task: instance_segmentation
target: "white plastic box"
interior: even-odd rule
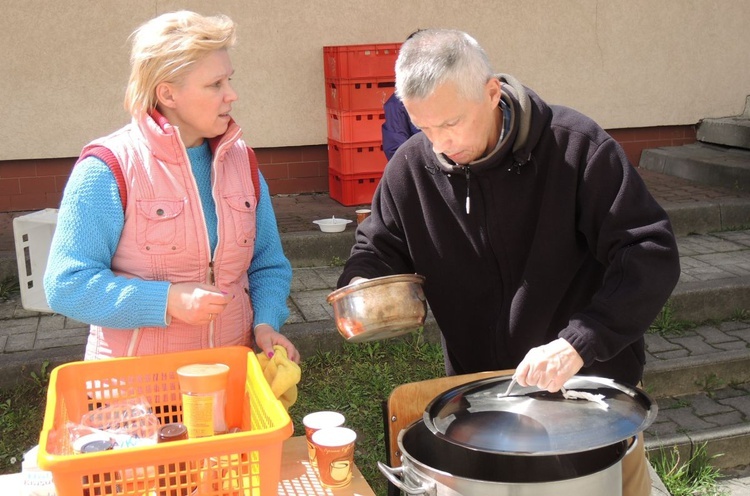
[[[43,278],[47,263],[52,239],[57,222],[58,210],[50,208],[24,215],[13,219],[14,237],[22,304],[25,309],[42,312],[52,312],[47,303],[43,285]]]

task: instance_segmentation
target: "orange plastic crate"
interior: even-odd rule
[[[382,126],[385,120],[385,114],[381,111],[358,111],[350,112],[327,109],[328,123],[328,138],[341,142],[351,143],[356,142],[369,142],[382,140]]]
[[[329,169],[339,174],[347,175],[356,174],[373,174],[382,173],[387,163],[387,159],[383,151],[381,141],[377,141],[361,143],[343,143],[329,139],[328,142],[328,151]]]
[[[292,435],[293,427],[289,415],[270,390],[254,353],[248,348],[239,346],[141,357],[70,363],[56,368],[51,375],[44,421],[40,439],[38,463],[41,468],[52,472],[58,496],[71,496],[115,494],[130,496],[157,494],[199,494],[203,496],[233,495],[252,496],[276,494],[280,476],[283,441]],[[68,421],[77,423],[87,411],[112,402],[145,397],[162,424],[182,420],[182,403],[176,369],[191,363],[224,363],[230,367],[226,396],[226,425],[240,427],[242,432],[89,454],[74,454],[65,426]]]
[[[393,77],[387,78],[355,79],[332,79],[326,80],[326,105],[328,109],[345,111],[372,110],[382,111],[384,103],[393,93],[395,89],[395,82]]]
[[[327,46],[323,48],[324,54],[324,73],[326,78],[353,78],[393,76],[395,72],[395,63],[402,43],[388,43],[386,44],[374,44],[339,46]]]
[[[345,206],[363,205],[367,205],[371,204],[373,195],[382,177],[382,173],[370,174],[364,174],[344,175],[334,172],[329,169],[329,196],[340,203]]]

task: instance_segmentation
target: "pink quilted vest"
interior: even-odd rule
[[[163,116],[154,113],[86,146],[81,156],[96,147],[104,146],[112,152],[120,165],[127,193],[121,239],[111,262],[112,271],[121,276],[173,282],[205,282],[235,297],[211,324],[202,326],[190,325],[173,319],[167,327],[145,327],[129,330],[91,326],[85,356],[86,360],[126,356],[136,356],[235,345],[251,346],[252,307],[249,297],[247,271],[253,257],[257,199],[252,179],[247,147],[241,139],[241,129],[232,121],[226,133],[211,142],[214,153],[212,187],[218,218],[218,244],[212,258],[200,199],[188,158],[177,129],[169,124]]]

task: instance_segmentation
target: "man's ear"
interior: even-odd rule
[[[174,90],[174,86],[171,84],[166,82],[162,82],[157,85],[156,90],[156,96],[158,104],[164,107],[169,108],[173,108],[176,106]]]
[[[502,90],[500,81],[496,78],[492,77],[487,83],[486,86],[486,90],[490,101],[493,107],[499,105],[500,97],[501,99]]]

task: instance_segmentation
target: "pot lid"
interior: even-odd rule
[[[433,434],[449,442],[469,449],[500,454],[529,455],[548,455],[580,452],[613,444],[633,436],[647,428],[656,418],[658,408],[651,398],[641,390],[621,385],[610,379],[588,376],[574,376],[564,385],[568,398],[579,397],[584,399],[567,399],[562,392],[550,393],[535,387],[512,386],[509,395],[503,396],[513,381],[510,376],[478,380],[448,390],[431,401],[423,415],[425,424]]]

